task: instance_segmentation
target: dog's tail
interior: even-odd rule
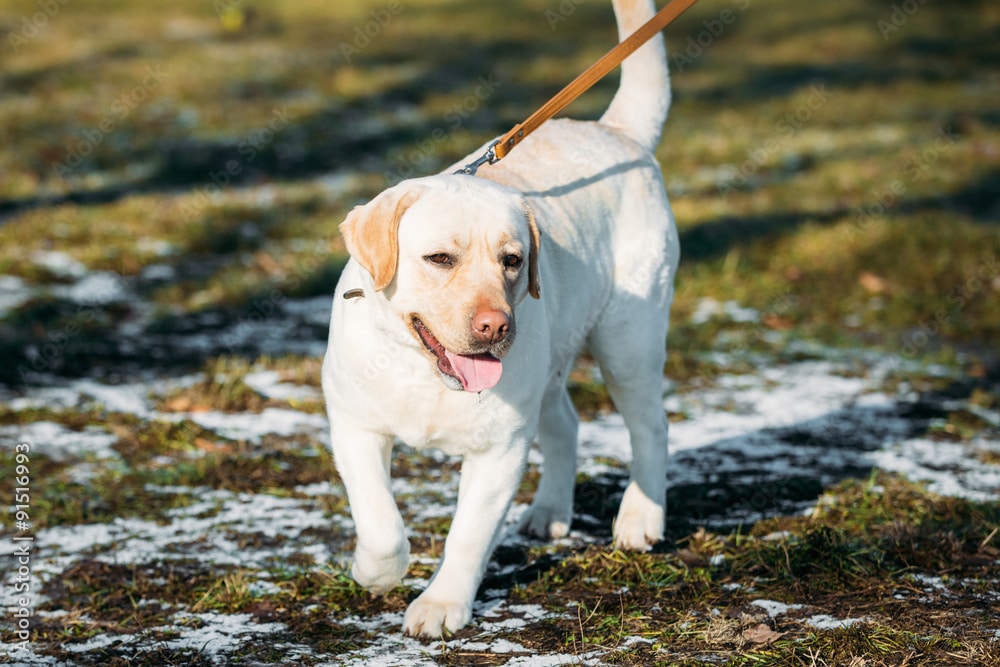
[[[657,34],[622,63],[620,86],[600,122],[621,131],[652,151],[658,146],[671,101],[670,85],[666,51],[662,34]],[[624,39],[655,15],[656,9],[654,0],[613,0],[620,41]]]

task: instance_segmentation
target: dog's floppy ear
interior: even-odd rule
[[[540,299],[539,268],[538,269],[541,235],[540,231],[536,222],[534,214],[530,207],[525,204],[524,208],[530,232],[530,241],[528,263],[528,268],[529,280],[528,291],[531,296],[536,299]]]
[[[373,278],[376,291],[384,290],[392,281],[395,275],[398,261],[398,228],[401,217],[421,194],[422,190],[398,185],[382,193],[365,205],[355,207],[339,227],[349,253]]]

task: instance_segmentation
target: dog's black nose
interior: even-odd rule
[[[506,313],[496,310],[483,309],[476,313],[472,322],[472,328],[476,338],[485,343],[494,344],[500,342],[508,335],[510,328],[510,318]]]

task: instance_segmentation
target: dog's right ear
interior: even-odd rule
[[[404,186],[397,186],[383,192],[367,204],[355,207],[339,227],[349,253],[373,278],[375,291],[381,291],[391,283],[395,275],[398,262],[398,228],[401,217],[422,193],[420,189]]]
[[[529,260],[528,264],[529,276],[529,280],[528,293],[536,300],[540,298],[539,272],[539,266],[538,268],[541,239],[541,234],[532,210],[525,202],[524,207],[529,227],[530,235]]]

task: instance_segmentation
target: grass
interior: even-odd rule
[[[725,664],[849,664],[851,660],[868,660],[868,664],[895,664],[900,655],[910,655],[911,664],[945,664],[959,654],[997,655],[981,625],[990,615],[974,592],[956,595],[942,591],[915,600],[914,594],[924,594],[914,574],[947,570],[947,582],[957,582],[996,574],[997,547],[989,539],[1000,521],[997,505],[933,496],[920,486],[884,474],[865,481],[849,481],[827,492],[811,517],[773,519],[757,523],[749,534],[719,535],[698,531],[677,550],[666,554],[632,554],[590,547],[567,556],[537,579],[515,590],[516,599],[571,612],[552,624],[521,634],[523,644],[543,648],[560,638],[575,652],[583,653],[589,645],[615,650],[611,664],[685,664],[712,653]],[[822,613],[841,619],[863,616],[864,621],[839,630],[815,631],[803,620]],[[758,606],[747,604],[755,598],[802,606],[784,615],[771,617]],[[627,639],[636,637],[648,640],[624,647]]]
[[[307,299],[329,295],[348,257],[336,227],[349,210],[405,175],[432,174],[515,124],[604,52],[615,38],[609,4],[528,0],[492,5],[444,0],[262,3],[186,1],[152,5],[119,0],[27,6],[0,0],[0,129],[0,286],[19,297],[0,311],[0,384],[28,394],[59,376],[148,383],[154,419],[117,412],[91,396],[70,407],[0,407],[0,426],[15,429],[50,421],[74,433],[110,433],[113,459],[31,455],[33,530],[140,519],[166,525],[195,508],[203,521],[221,512],[203,494],[302,501],[333,520],[348,513],[343,495],[306,495],[303,486],[338,480],[331,456],[311,434],[239,441],[196,422],[199,411],[259,416],[268,408],[320,413],[319,400],[264,397],[246,379],[256,371],[276,371],[283,382],[317,389],[328,306]],[[989,2],[925,3],[895,31],[883,32],[893,6],[859,0],[815,5],[787,0],[696,5],[668,30],[675,103],[659,151],[683,245],[665,372],[679,394],[712,388],[720,377],[802,359],[853,359],[856,374],[867,375],[872,357],[895,355],[900,363],[880,380],[888,394],[907,397],[920,438],[969,450],[985,464],[997,464],[1000,315],[998,81],[1000,9]],[[803,478],[763,492],[819,500],[811,516],[776,516],[728,530],[700,527],[700,517],[739,507],[730,488],[682,485],[672,489],[669,541],[652,554],[626,554],[579,543],[502,547],[482,589],[509,589],[510,601],[546,607],[551,616],[493,634],[535,651],[626,665],[883,665],[1000,664],[994,630],[1000,517],[996,504],[942,497],[894,475],[827,483]],[[216,527],[248,554],[287,547],[281,556],[238,567],[199,562],[200,535],[190,535],[190,551],[140,565],[111,563],[92,553],[48,578],[33,640],[55,658],[114,665],[214,663],[208,650],[173,645],[181,626],[205,628],[221,614],[285,624],[273,638],[249,637],[231,659],[258,664],[319,662],[385,640],[348,620],[402,612],[417,590],[409,583],[378,599],[357,588],[343,568],[276,536]],[[458,461],[403,449],[392,464],[416,557],[410,577],[429,578],[450,520],[422,510],[451,500],[441,489],[458,479]],[[602,460],[608,474],[578,477],[576,521],[597,543],[607,542],[623,479],[620,464]],[[570,376],[571,395],[585,420],[614,410],[592,362],[585,358]],[[504,664],[504,655],[444,646],[431,658],[440,665]],[[573,105],[570,115],[595,118],[615,91],[613,76]],[[336,526],[303,530],[300,539],[348,554],[350,532]],[[103,272],[113,286],[95,301],[75,301],[72,290],[87,272]],[[724,313],[695,320],[708,299],[757,311],[750,323]],[[124,642],[83,658],[65,648],[108,633]],[[820,630],[807,622],[817,614],[860,621],[848,627]],[[772,617],[753,601],[763,599],[805,605]],[[526,502],[537,487],[538,469],[530,466],[516,500]],[[154,647],[137,656],[130,652],[130,637],[143,637]],[[0,497],[12,497],[14,480],[0,474]],[[707,38],[725,8],[734,18]],[[289,657],[293,645],[307,646],[313,657]],[[14,466],[13,454],[2,451],[0,469]],[[30,23],[50,5],[43,27]],[[456,639],[474,639],[475,625]]]
[[[1000,554],[998,505],[933,495],[923,486],[886,473],[865,479],[849,479],[824,491],[810,516],[773,517],[727,534],[701,529],[651,553],[626,553],[599,546],[529,545],[502,548],[495,559],[509,569],[505,575],[489,575],[483,589],[509,588],[510,604],[540,605],[552,615],[524,626],[509,639],[531,651],[585,656],[597,652],[608,665],[694,664],[709,657],[724,664],[897,664],[900,655],[914,665],[950,664],[948,660],[993,660],[997,651],[990,639],[996,616],[983,603],[992,597]],[[37,624],[33,638],[56,656],[70,656],[54,646],[84,642],[104,634],[156,638],[163,650],[149,660],[197,660],[195,653],[170,653],[164,644],[176,631],[179,611],[189,615],[182,625],[205,624],[204,614],[249,614],[257,623],[284,623],[281,635],[321,656],[354,650],[381,640],[346,619],[402,611],[416,592],[406,585],[381,598],[368,595],[340,568],[322,566],[303,553],[262,566],[220,566],[190,558],[154,560],[143,565],[117,565],[94,559],[81,559],[46,584],[43,611],[60,611]],[[308,442],[273,440],[259,446],[235,445],[224,457],[177,445],[189,423],[179,422],[145,435],[157,456],[140,453],[136,424],[122,415],[103,413],[128,470],[73,487],[52,480],[34,502],[40,527],[101,522],[135,516],[161,521],[199,500],[197,490],[208,487],[238,493],[292,493],[296,485],[336,478],[329,457],[301,457],[294,453]],[[434,569],[425,559],[439,557],[448,518],[416,519],[421,507],[450,501],[418,492],[400,495],[419,560],[412,565],[409,577],[428,578]],[[611,520],[616,481],[579,476],[577,511]],[[394,477],[420,479],[434,469],[442,481],[458,472],[454,462],[415,452],[396,459]],[[495,653],[444,648],[437,664],[503,664]],[[252,639],[240,650],[263,663],[285,660],[275,641]],[[266,549],[281,542],[262,534],[237,532],[229,536],[244,549]],[[819,631],[807,619],[823,614],[836,619],[861,619],[851,626]],[[58,412],[6,412],[4,422],[62,418]],[[58,480],[73,464],[38,460],[47,479]],[[800,606],[773,617],[752,601],[764,599]],[[96,416],[67,412],[64,421],[84,429]],[[189,488],[191,493],[167,495],[149,490],[149,483],[162,488]],[[327,512],[345,514],[342,498],[332,497]],[[535,470],[525,479],[525,494],[531,494],[538,477]],[[480,632],[474,625],[456,636],[467,641]],[[280,466],[260,450],[282,452]],[[211,432],[197,431],[204,440],[218,441]]]
[[[165,396],[161,403],[161,408],[170,411],[180,412],[201,411],[243,412],[247,411],[259,413],[269,403],[266,399],[246,384],[244,379],[251,367],[245,360],[222,357],[215,360],[206,367],[203,379],[197,384],[179,389]]]
[[[95,460],[96,473],[82,481],[72,473],[82,459],[54,460],[43,454],[32,455],[32,475],[47,482],[32,498],[32,524],[36,528],[105,522],[128,516],[168,523],[169,511],[195,503],[198,488],[261,492],[293,497],[295,486],[338,480],[329,451],[304,437],[288,438],[267,437],[260,447],[224,438],[189,420],[169,421],[139,419],[133,414],[46,409],[0,410],[0,424],[24,425],[44,421],[63,425],[77,431],[100,426],[118,438],[113,447],[121,461]],[[0,463],[13,469],[15,455],[13,451],[0,452]],[[13,495],[14,478],[0,479],[0,491]],[[340,497],[328,503],[328,511],[343,511],[345,504]],[[191,493],[165,493],[157,488],[190,487]]]
[[[6,174],[0,207],[5,213],[0,271],[43,285],[62,280],[37,263],[36,251],[65,252],[91,269],[116,273],[157,306],[149,330],[171,326],[178,314],[220,312],[235,320],[252,316],[271,293],[285,298],[329,293],[346,256],[335,227],[349,208],[383,188],[386,173],[431,173],[515,122],[591,60],[609,38],[607,6],[581,6],[548,30],[549,2],[528,0],[504,7],[503,18],[438,2],[406,3],[348,63],[343,46],[354,46],[353,23],[385,9],[375,0],[336,10],[313,2],[295,7],[254,7],[237,29],[204,4],[190,0],[148,13],[116,0],[96,16],[89,7],[61,6],[44,31],[8,54],[3,74],[10,89],[36,92],[0,103],[0,121],[11,138],[0,151]],[[748,7],[700,54],[684,40],[717,18],[718,8],[697,5],[671,29],[676,104],[659,151],[681,228],[684,260],[679,277],[668,371],[680,379],[714,372],[691,361],[709,346],[770,353],[801,337],[842,346],[869,345],[926,361],[949,349],[991,360],[986,342],[1000,335],[993,184],[1000,169],[988,64],[1000,57],[989,36],[1000,18],[989,4],[971,3],[955,11],[926,5],[897,33],[881,38],[882,7],[860,1],[810,14],[787,0]],[[71,328],[78,308],[42,293],[7,316],[0,344],[24,365],[24,348]],[[133,306],[99,307],[54,366],[75,373],[90,372],[84,348],[136,314]],[[722,295],[763,313],[758,327],[692,326],[686,320],[705,295]],[[615,85],[609,79],[573,107],[574,116],[599,114]],[[111,129],[68,174],[56,170],[104,121]],[[476,78],[490,74],[498,83],[485,100],[474,97]],[[174,279],[148,280],[143,271],[153,263],[173,269]],[[231,159],[242,167],[226,189],[215,185]],[[0,5],[0,18],[19,26],[18,8]],[[442,40],[438,27],[445,16],[449,32]],[[93,26],[93,33],[81,38],[78,26]],[[483,40],[484,22],[498,32]],[[120,350],[106,353],[121,364]]]

